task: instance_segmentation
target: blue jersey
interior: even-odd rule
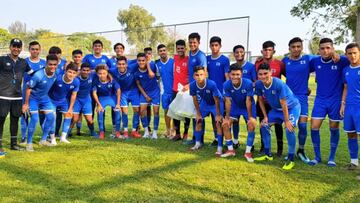
[[[41,59],[37,62],[35,62],[31,61],[30,57],[28,57],[25,59],[29,66],[33,71],[34,72],[35,72],[46,67],[46,61],[42,59]],[[31,76],[29,75],[25,72],[24,75],[24,84],[30,80]],[[25,84],[24,86],[26,87]]]
[[[189,82],[190,84],[193,80],[194,81],[193,75],[194,73],[194,68],[197,66],[201,66],[206,67],[207,65],[206,57],[205,53],[200,50],[199,50],[193,55],[190,50],[189,57],[188,68],[189,78]]]
[[[226,80],[225,73],[226,75],[229,71],[230,62],[228,58],[226,56],[222,55],[221,55],[217,58],[212,58],[211,54],[210,56],[209,54],[207,57],[207,69],[209,76],[208,74],[209,79],[213,80],[217,85],[217,87],[221,93],[223,90],[223,85]]]
[[[79,99],[83,99],[89,97],[91,94],[93,80],[95,73],[96,72],[91,72],[87,78],[82,78],[80,74],[78,77],[77,77],[80,83],[79,88],[79,90],[77,94],[77,98]]]
[[[168,58],[168,60],[164,63],[160,60],[156,61],[157,75],[160,76],[163,84],[165,94],[172,94],[173,92],[173,90],[172,90],[174,78],[173,77],[174,61],[172,58]]]
[[[117,68],[116,64],[117,66],[117,60],[115,56],[112,57],[108,60],[107,65],[109,69],[113,69]]]
[[[137,80],[141,83],[140,84],[144,90],[146,93],[157,90],[159,91],[159,86],[156,77],[151,78],[149,77],[147,69],[143,71],[138,68],[138,65],[136,65],[137,70],[135,73],[135,80]],[[155,65],[154,63],[150,63],[151,70],[155,73],[153,74],[157,74]]]
[[[65,82],[64,79],[65,75],[60,75],[58,76],[57,76],[56,80],[49,91],[49,93],[48,94],[51,99],[55,101],[60,101],[64,99],[70,94],[73,92],[78,92],[80,84],[80,81],[76,78],[73,80],[69,82]]]
[[[55,73],[51,76],[47,76],[44,68],[41,70],[37,71],[31,78],[28,82],[27,85],[28,86],[32,89],[31,92],[31,97],[36,99],[40,99],[48,97],[48,93],[50,89],[54,83],[57,77],[57,74]]]
[[[249,62],[248,62],[244,61],[246,62],[242,65],[243,73],[243,74],[242,78],[246,78],[254,82],[255,81],[256,81],[257,76],[256,69],[255,65]]]
[[[323,61],[323,60],[320,56],[315,58],[310,61],[310,70],[315,71],[316,75],[317,88],[316,93],[316,97],[322,99],[330,99],[341,100],[343,87],[343,69],[350,64],[346,57],[341,56],[339,61],[335,64],[332,59],[327,62]]]
[[[121,91],[125,92],[128,91],[135,90],[133,91],[138,91],[135,80],[135,72],[137,72],[138,68],[137,64],[131,64],[133,65],[128,65],[126,72],[122,73],[119,72],[117,68],[112,69],[109,71],[118,84],[120,85]]]
[[[58,64],[57,68],[57,72],[60,74],[64,74],[66,66],[65,68],[65,66],[67,62],[66,60],[61,58]]]
[[[282,110],[282,107],[280,103],[280,99],[285,99],[287,103],[288,109],[294,108],[297,104],[298,106],[299,102],[296,98],[293,93],[287,85],[280,79],[273,77],[272,78],[272,82],[270,86],[271,87],[265,87],[261,80],[256,81],[255,86],[255,93],[259,96],[263,96],[267,99],[266,100],[270,105],[272,109],[281,110]]]
[[[219,97],[221,100],[222,96],[220,92],[217,87],[215,82],[209,79],[206,79],[205,84],[205,86],[201,88],[197,85],[196,81],[191,82],[190,85],[190,95],[193,96],[197,96],[198,100],[200,103],[201,104],[209,106],[215,105],[215,102],[214,97]]]
[[[82,62],[84,63],[86,62],[90,64],[90,66],[91,70],[95,70],[96,66],[100,64],[103,64],[108,65],[108,61],[109,61],[108,57],[104,55],[100,55],[102,56],[98,58],[93,55],[95,54],[88,54],[83,58]]]
[[[310,71],[310,62],[313,57],[309,55],[303,55],[298,59],[294,60],[287,57],[283,58],[282,61],[285,65],[285,69],[286,83],[296,96],[297,95],[307,95],[308,93],[308,82]]]
[[[121,88],[120,87],[116,81],[114,80],[107,82],[102,82],[98,79],[95,79],[93,83],[93,91],[96,91],[98,97],[105,97],[112,96],[110,97],[116,96],[117,90]]]
[[[354,67],[353,67],[350,65],[344,69],[344,83],[348,84],[347,85],[346,105],[356,105],[358,108],[360,104],[360,66]]]
[[[241,83],[239,87],[235,87],[232,83],[231,80],[226,81],[224,84],[224,97],[230,97],[231,99],[231,104],[236,106],[242,109],[246,109],[246,99],[247,97],[251,97],[252,98],[254,94],[252,81],[248,79],[244,78],[243,78]],[[252,99],[253,104],[255,104],[254,100]]]

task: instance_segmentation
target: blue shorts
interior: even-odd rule
[[[43,97],[39,99],[35,98],[30,96],[29,101],[29,108],[31,113],[38,113],[39,110],[44,111],[49,111],[53,112],[54,110],[54,106],[51,101],[51,99],[47,96]]]
[[[294,96],[298,99],[301,106],[301,109],[300,116],[307,117],[308,117],[308,95],[296,95]]]
[[[357,132],[355,133],[360,134],[360,109],[358,105],[347,105],[345,106],[344,117],[344,131],[348,133]]]
[[[155,89],[155,90],[147,92],[146,93],[151,99],[152,101],[150,103],[146,101],[145,97],[141,94],[140,95],[140,104],[143,105],[148,104],[156,106],[159,106],[160,104],[160,93],[159,89]]]
[[[200,112],[202,116],[203,119],[211,114],[212,114],[215,119],[216,113],[216,108],[215,104],[213,105],[209,105],[202,103],[200,103],[199,109],[200,107]],[[220,100],[220,114],[223,115],[224,111],[224,104],[223,100]]]
[[[51,101],[54,107],[54,111],[58,111],[62,113],[66,113],[68,111],[69,105],[68,101],[66,98],[59,101],[56,101],[51,99]]]
[[[275,123],[282,124],[284,121],[284,115],[282,110],[272,109],[271,109],[268,114],[268,123],[270,124]],[[294,107],[295,108],[288,109],[289,115],[289,119],[293,126],[295,127],[297,126],[300,115],[301,108],[299,104]]]
[[[162,107],[165,111],[166,110],[170,107],[169,106],[173,100],[173,94],[171,93],[164,93],[164,95],[163,93],[161,97]]]
[[[138,90],[137,89],[135,90],[123,91],[121,92],[121,96],[120,103],[121,107],[128,107],[129,103],[131,103],[132,107],[139,107],[140,103],[140,95]]]
[[[110,106],[114,108],[116,107],[116,97],[106,96],[102,97],[99,97],[99,99],[101,106],[105,109],[106,106]]]
[[[333,100],[327,99],[328,100],[323,99],[320,99],[315,97],[314,106],[313,105],[312,115],[312,119],[325,119],[326,115],[328,115],[328,116],[331,121],[341,121],[342,119],[340,115],[341,99],[337,100]]]
[[[81,113],[85,115],[92,115],[92,101],[90,96],[89,96],[85,98],[78,98],[75,100],[73,113],[75,114],[79,114]]]
[[[248,116],[247,109],[245,108],[240,108],[237,106],[232,104],[231,106],[230,113],[230,118],[234,120],[239,120],[242,115],[245,121],[246,122],[247,122],[249,118]],[[254,103],[252,106],[252,117],[256,119],[256,106]]]

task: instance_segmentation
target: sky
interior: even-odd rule
[[[157,0],[147,1],[135,0],[131,1],[125,0],[112,0],[92,1],[86,0],[58,1],[36,0],[32,1],[22,0],[2,0],[2,10],[0,13],[0,27],[5,28],[17,20],[26,23],[28,30],[34,30],[39,28],[48,29],[52,31],[66,34],[70,34],[74,32],[92,32],[122,29],[121,25],[116,19],[119,9],[127,9],[131,3],[141,6],[150,12],[156,19],[156,23],[171,24],[216,19],[246,16],[250,16],[249,51],[254,55],[259,55],[262,43],[267,40],[273,40],[276,44],[276,50],[278,55],[282,55],[286,53],[288,49],[288,41],[292,38],[296,36],[306,39],[310,39],[311,21],[309,20],[303,21],[290,15],[291,8],[297,4],[300,0],[274,0],[270,1],[262,0],[205,0],[201,0],[195,1],[191,0],[173,1]],[[211,34],[216,34],[223,38],[226,45],[222,47],[224,51],[230,51],[233,45],[246,43],[245,38],[247,30],[245,21],[233,21],[231,22],[217,23],[211,26]],[[193,25],[182,30],[188,32],[206,29],[206,25]],[[206,43],[202,43],[200,48],[207,49]],[[112,37],[112,40],[116,40],[121,38],[117,35]]]

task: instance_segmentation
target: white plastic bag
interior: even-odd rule
[[[178,89],[179,90],[175,98],[172,102],[169,107],[168,116],[173,118],[172,116],[180,118],[183,118],[177,120],[182,120],[185,118],[195,118],[196,112],[195,107],[193,103],[193,99],[191,95],[190,97],[189,91],[185,91],[185,92],[182,91],[183,87],[181,84],[179,84]],[[170,116],[169,114],[170,111]]]

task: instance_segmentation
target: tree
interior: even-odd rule
[[[360,15],[358,15],[360,12],[360,2],[357,0],[301,0],[298,4],[292,8],[290,12],[292,16],[298,17],[303,20],[307,18],[311,18],[313,22],[312,30],[312,34],[316,36],[320,36],[319,32],[320,33],[330,34],[335,36],[335,42],[340,43],[351,41],[356,38],[356,41],[360,41],[360,19]]]
[[[67,39],[71,43],[73,48],[76,49],[80,49],[85,53],[91,53],[92,51],[92,42],[96,40],[97,39],[101,40],[103,44],[103,50],[106,52],[111,52],[112,50],[111,43],[112,42],[105,38],[106,37],[96,35],[91,33],[78,32],[70,35]]]
[[[26,29],[26,23],[23,23],[19,21],[15,21],[15,22],[11,24],[8,28],[9,32],[16,35],[21,34],[25,34],[27,30]]]
[[[9,45],[10,41],[12,38],[13,37],[11,33],[8,32],[8,30],[1,28],[0,29],[0,48],[5,48],[6,46],[6,49]]]
[[[320,37],[316,36],[313,36],[311,40],[309,42],[309,47],[308,47],[310,52],[312,53],[310,54],[317,55],[319,54],[319,49]]]

